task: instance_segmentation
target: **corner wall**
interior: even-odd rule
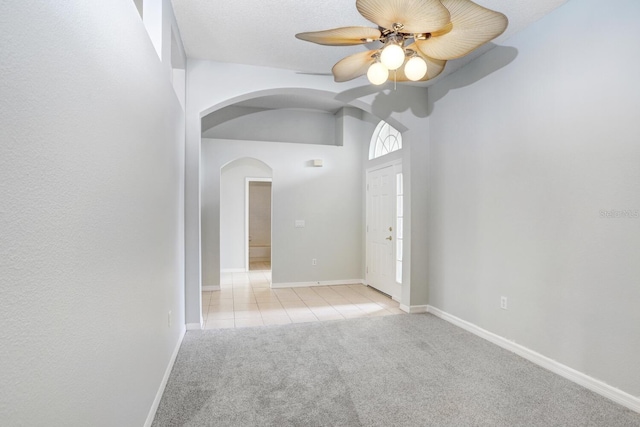
[[[184,114],[170,81],[170,66],[161,62],[132,1],[92,2],[72,0],[64,2],[3,1],[0,5],[0,37],[2,41],[0,67],[0,311],[3,320],[0,330],[0,418],[2,425],[141,426],[153,410],[154,401],[184,328],[183,210],[184,168]]]
[[[636,72],[640,67],[640,4],[631,0],[616,2],[615,7],[593,0],[571,1],[504,43],[519,50],[514,62],[468,86],[495,63],[503,61],[497,48],[428,89],[433,111],[430,117],[430,202],[428,258],[430,304],[635,396],[640,396],[640,366],[636,361],[640,350],[640,287],[637,282],[640,275],[640,149],[640,86]],[[508,297],[508,310],[500,310],[500,296]]]

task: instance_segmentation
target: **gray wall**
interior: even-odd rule
[[[210,260],[221,255],[217,251],[218,236],[215,230],[219,223],[223,230],[226,224],[220,222],[219,206],[220,190],[220,168],[227,163],[238,158],[249,157],[260,160],[273,169],[273,219],[272,263],[274,283],[287,283],[363,279],[363,179],[362,168],[365,152],[368,147],[368,139],[364,142],[351,133],[342,146],[334,146],[246,141],[215,140],[203,139],[202,154],[203,177],[202,182],[202,210],[203,284],[218,284],[217,269],[204,266],[215,264]],[[324,159],[324,167],[314,167],[309,163],[314,159]],[[295,220],[305,220],[305,228],[294,228]],[[317,258],[317,265],[312,267],[311,258]]]
[[[184,326],[183,210],[184,116],[170,80],[171,61],[161,62],[132,1],[86,3],[73,0],[64,2],[0,2],[0,37],[2,41],[0,67],[0,288],[0,336],[0,423],[4,425],[143,426]],[[154,4],[165,11],[147,16],[161,18],[157,26],[162,29],[169,12],[167,1]],[[174,326],[168,327],[168,311],[172,312]],[[168,47],[159,43],[161,53]]]
[[[613,5],[592,0],[571,1],[504,44],[517,48],[517,57],[507,66],[482,79],[483,72],[505,61],[503,48],[495,49],[428,90],[433,110],[430,119],[430,201],[428,261],[430,304],[634,395],[640,396],[640,332],[640,285],[640,217],[640,86],[637,74],[640,67],[640,5],[636,0],[618,1]],[[628,217],[606,218],[606,211],[632,210]],[[500,296],[508,296],[508,311],[499,309]]]
[[[335,134],[335,116],[329,112],[317,111],[282,109],[260,111],[254,108],[230,106],[226,108],[237,110],[246,110],[250,112],[220,124],[203,132],[203,138],[212,139],[257,140],[262,141],[336,145]]]
[[[220,256],[220,262],[221,270],[245,270],[247,243],[245,214],[246,190],[246,178],[271,178],[272,170],[266,165],[258,160],[250,158],[242,158],[234,161],[222,167],[220,171],[220,224],[207,221],[203,223],[203,228],[207,227],[206,234],[211,235],[210,227],[220,227],[220,241],[218,245],[210,239],[203,241],[203,252],[206,258]],[[203,269],[204,285],[217,286],[217,281],[208,279],[217,276],[218,270],[212,268],[212,262],[203,262]]]

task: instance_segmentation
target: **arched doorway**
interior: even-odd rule
[[[221,165],[215,170],[205,170],[202,183],[203,200],[202,219],[202,240],[203,244],[202,259],[202,275],[203,283],[202,290],[218,290],[221,278],[223,274],[246,272],[248,268],[249,234],[247,221],[249,183],[253,181],[271,182],[273,173],[271,167],[262,161],[252,157],[241,157]],[[264,240],[261,236],[257,243],[265,245]],[[214,197],[208,197],[212,194],[218,194]],[[269,228],[269,244],[271,232]]]
[[[200,290],[220,289],[220,272],[224,268],[220,264],[220,169],[229,162],[244,158],[261,158],[277,171],[279,190],[275,189],[274,196],[276,204],[295,207],[290,216],[281,220],[275,220],[274,227],[285,230],[274,234],[274,239],[281,239],[280,243],[276,242],[273,261],[278,273],[272,280],[280,287],[312,282],[317,283],[349,282],[357,279],[361,282],[364,275],[364,262],[336,260],[340,253],[361,254],[363,250],[328,251],[323,247],[306,244],[303,240],[325,241],[311,233],[323,236],[338,236],[344,240],[348,238],[348,246],[340,243],[339,247],[358,245],[364,246],[364,237],[352,236],[354,230],[363,229],[357,224],[347,224],[345,220],[362,222],[364,214],[351,214],[326,221],[331,215],[317,213],[317,206],[336,206],[335,200],[340,192],[351,191],[351,186],[347,187],[344,179],[338,179],[339,185],[331,191],[326,191],[327,180],[318,176],[334,171],[339,162],[331,160],[335,154],[346,150],[343,145],[344,141],[336,138],[332,148],[321,148],[323,154],[318,154],[318,148],[328,144],[316,144],[311,142],[300,147],[315,147],[313,151],[290,160],[291,146],[282,146],[276,149],[267,149],[260,138],[241,136],[238,142],[224,135],[205,136],[205,132],[225,120],[233,120],[242,116],[239,112],[265,108],[265,102],[271,109],[288,108],[302,108],[301,102],[307,103],[309,97],[320,98],[311,104],[317,107],[330,107],[340,98],[338,94],[323,90],[279,88],[254,92],[235,97],[202,110],[200,114],[200,146],[198,152],[199,175],[198,180],[200,216],[197,220],[200,229],[198,267],[199,272],[188,268],[188,277],[195,277],[201,285]],[[371,124],[371,133],[378,121],[369,121],[364,125],[349,129],[345,121],[353,121],[354,117],[343,114],[336,122],[337,129],[348,129],[348,139],[353,140],[353,129],[360,133]],[[351,106],[365,114],[373,114],[373,107],[359,100],[342,101],[345,107]],[[385,113],[385,120],[401,132],[407,129]],[[285,246],[290,247],[293,241],[297,244],[293,253],[279,253],[277,248]],[[325,168],[310,167],[311,159],[324,158]],[[317,231],[327,224],[342,226],[345,230]],[[351,201],[364,200],[361,192],[340,198]],[[297,209],[303,202],[315,206],[311,213]],[[200,294],[188,288],[188,300],[195,300]],[[306,229],[302,230],[296,225],[311,217],[313,224],[308,221]],[[311,184],[310,191],[298,191],[300,184]],[[297,191],[297,195],[278,195],[288,190]],[[351,265],[363,266],[356,273],[350,271]],[[292,98],[292,105],[285,105],[283,96]],[[318,204],[317,194],[330,199]],[[340,170],[348,170],[355,174],[357,169],[349,167]],[[300,169],[295,176],[290,173],[292,169]],[[216,116],[214,122],[210,121],[209,113]],[[363,142],[370,137],[357,138]],[[237,104],[249,100],[245,106]],[[289,268],[278,268],[281,264]],[[234,108],[224,110],[228,105]],[[364,180],[364,171],[360,179]],[[212,190],[211,183],[216,184]]]
[[[265,270],[271,270],[271,201],[272,169],[263,162],[254,158],[242,158],[233,161],[222,167],[220,173],[220,264],[221,272],[243,272],[256,269]]]

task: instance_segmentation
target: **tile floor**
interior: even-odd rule
[[[271,265],[270,261],[254,261],[250,260],[249,265],[249,269],[250,271],[259,270],[271,270]]]
[[[270,289],[271,272],[266,270],[243,273],[224,273],[221,278],[221,291],[202,292],[203,315],[206,329],[232,328],[345,319],[363,317],[403,314],[397,302],[367,286],[361,285],[321,286],[279,289]]]

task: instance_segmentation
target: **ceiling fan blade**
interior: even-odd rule
[[[365,18],[381,27],[388,29],[393,29],[394,24],[403,24],[404,26],[401,31],[407,33],[429,33],[439,30],[447,25],[450,21],[450,13],[440,0],[357,0],[356,5],[357,9]]]
[[[406,48],[415,51],[427,64],[427,72],[425,76],[418,81],[425,81],[430,80],[436,77],[441,74],[445,67],[447,61],[443,60],[434,59],[426,56],[420,52],[415,43],[413,43]],[[411,80],[407,78],[404,72],[404,65],[397,70],[396,81],[401,82],[410,82]],[[392,74],[389,79],[393,79]]]
[[[334,76],[334,80],[337,82],[345,82],[356,78],[366,74],[370,65],[375,61],[372,55],[378,51],[376,50],[361,52],[344,58],[334,65],[332,72]]]
[[[381,32],[377,29],[368,27],[352,26],[314,32],[307,32],[296,34],[296,38],[307,41],[323,45],[338,46],[345,46],[362,44],[378,40],[381,36]]]
[[[440,32],[433,32],[431,38],[417,42],[421,52],[430,57],[445,60],[458,58],[466,55],[482,45],[497,37],[504,32],[508,24],[507,16],[476,4],[469,0],[442,0],[443,5],[451,12],[451,25]]]

